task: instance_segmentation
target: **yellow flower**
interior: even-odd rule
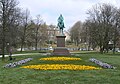
[[[67,57],[51,57],[47,58],[42,58],[39,60],[49,60],[56,61],[60,61],[73,60],[82,60],[79,58]]]
[[[67,64],[42,64],[40,65],[36,65],[22,66],[21,68],[35,69],[40,70],[89,70],[100,69],[102,68],[99,68],[92,66],[79,65]]]

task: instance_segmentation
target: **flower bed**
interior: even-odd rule
[[[93,62],[98,65],[99,65],[104,68],[114,69],[117,68],[111,65],[98,60],[94,58],[93,58],[88,59],[92,62]]]
[[[82,60],[80,58],[68,57],[51,57],[47,58],[42,58],[39,60],[48,60],[57,61],[61,61],[74,60]]]
[[[4,66],[2,67],[7,68],[17,67],[15,66],[20,65],[25,64],[25,63],[30,61],[34,59],[32,58],[26,58],[28,59],[20,60],[20,61],[7,64]]]
[[[99,68],[92,66],[79,65],[67,64],[42,64],[40,65],[36,65],[22,66],[21,68],[35,69],[38,70],[89,70],[102,69],[100,68]]]

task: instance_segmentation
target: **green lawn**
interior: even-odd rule
[[[84,52],[80,53],[77,53],[73,56],[76,57],[83,59],[79,61],[78,60],[76,61],[45,61],[39,60],[39,58],[48,57],[50,56],[42,56],[41,54],[39,55],[22,56],[14,57],[17,59],[14,61],[20,61],[18,60],[24,59],[30,57],[34,58],[33,60],[23,65],[40,64],[57,64],[55,63],[64,64],[78,64],[83,65],[81,64],[95,66],[100,67],[93,63],[89,62],[89,58],[91,58],[93,57],[100,60],[104,62],[106,62],[115,66],[116,67],[118,68],[114,69],[110,69],[94,70],[82,70],[78,71],[66,70],[48,70],[46,71],[42,70],[24,69],[19,66],[15,68],[2,68],[2,66],[10,62],[7,57],[5,61],[6,62],[2,62],[0,58],[0,84],[58,84],[56,83],[61,84],[120,84],[120,53],[115,54],[117,55],[109,54],[103,54],[103,55],[98,53],[92,52]],[[13,62],[12,60],[11,62]]]

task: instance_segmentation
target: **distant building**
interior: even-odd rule
[[[56,42],[56,36],[57,36],[59,32],[58,28],[54,27],[48,27],[47,31],[48,33],[48,41],[51,42]]]
[[[51,26],[53,27],[48,27],[47,31],[48,33],[48,39],[51,43],[52,40],[52,42],[56,42],[56,36],[59,35],[59,29],[56,27],[55,27]],[[64,30],[64,33],[66,37],[65,40],[67,40],[65,41],[70,40],[70,35],[68,31]]]
[[[66,41],[70,41],[70,37],[71,39],[70,34],[69,32],[65,30],[64,33],[66,37],[65,39]]]

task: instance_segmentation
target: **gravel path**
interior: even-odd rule
[[[34,55],[35,54],[36,55],[41,53],[26,53],[24,54],[12,54],[12,56],[16,56],[27,55]],[[5,55],[5,57],[8,57],[10,55]],[[0,55],[1,58],[3,56],[1,55]]]

